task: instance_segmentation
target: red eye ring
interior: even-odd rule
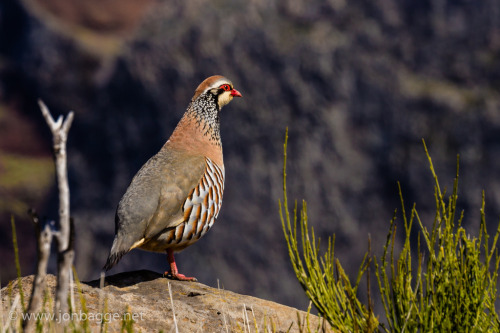
[[[231,88],[228,84],[224,84],[220,86],[220,89],[223,89],[225,91],[230,91],[231,89]]]

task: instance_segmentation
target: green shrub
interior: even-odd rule
[[[463,219],[463,212],[457,217],[456,210],[458,194],[458,164],[452,193],[447,199],[441,189],[430,157],[424,142],[424,147],[435,183],[435,193],[436,211],[431,231],[427,230],[420,218],[414,204],[408,218],[400,188],[400,194],[405,240],[399,257],[395,260],[394,248],[396,228],[395,217],[392,222],[381,260],[375,260],[377,280],[388,324],[387,332],[404,331],[415,332],[498,332],[500,328],[495,303],[497,292],[497,281],[500,259],[496,247],[500,229],[500,224],[490,245],[486,227],[484,209],[484,192],[483,194],[480,221],[480,229],[478,237],[474,237],[467,233],[461,223]],[[412,266],[412,255],[413,249],[410,240],[413,225],[417,221],[419,229],[417,245],[417,264]]]
[[[309,298],[319,311],[320,315],[326,319],[334,329],[338,329],[342,332],[373,332],[378,326],[378,321],[373,314],[371,307],[366,307],[357,299],[357,291],[363,274],[369,266],[369,258],[366,254],[361,264],[355,284],[352,284],[338,260],[334,259],[334,237],[328,239],[328,248],[324,256],[318,256],[320,240],[316,241],[313,228],[309,234],[306,203],[304,200],[300,212],[301,248],[299,244],[297,233],[297,203],[295,202],[293,213],[293,223],[289,212],[286,185],[286,152],[288,135],[286,133],[284,148],[283,189],[284,193],[283,204],[279,203],[280,215],[283,229],[288,248],[291,261],[298,280]]]
[[[319,241],[315,237],[313,228],[308,226],[307,206],[304,200],[300,214],[300,238],[297,234],[297,202],[290,217],[286,188],[286,159],[287,137],[286,133],[284,149],[283,189],[284,193],[283,203],[279,203],[280,215],[291,262],[298,280],[307,295],[323,317],[327,319],[333,328],[343,332],[371,332],[375,331],[402,332],[500,332],[500,322],[495,306],[500,258],[496,247],[500,229],[500,223],[490,245],[484,214],[484,192],[481,210],[479,235],[475,237],[468,234],[462,225],[463,213],[456,215],[458,192],[458,158],[456,176],[451,194],[447,199],[441,189],[424,141],[424,147],[435,183],[436,212],[430,232],[421,220],[414,204],[408,218],[400,186],[399,191],[402,209],[401,213],[404,232],[404,243],[399,255],[394,252],[397,227],[396,213],[391,221],[386,242],[381,259],[366,254],[362,261],[354,284],[349,280],[340,263],[334,256],[334,236],[328,240],[328,248],[323,255],[319,255]],[[379,323],[372,310],[368,275],[368,306],[363,305],[356,295],[363,274],[369,271],[370,261],[374,261],[377,284],[385,313],[387,326]],[[417,232],[416,245],[410,241],[413,232]]]

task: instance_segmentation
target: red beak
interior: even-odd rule
[[[231,92],[231,96],[236,97],[242,97],[241,93],[235,89],[232,89]]]

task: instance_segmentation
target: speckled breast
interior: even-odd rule
[[[224,169],[215,164],[208,158],[206,158],[206,167],[205,172],[200,182],[189,194],[183,205],[184,221],[175,228],[169,231],[165,238],[167,243],[176,248],[183,248],[192,244],[202,237],[211,228],[215,221],[221,208],[224,185]]]

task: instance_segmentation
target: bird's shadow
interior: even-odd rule
[[[138,271],[124,272],[108,276],[105,277],[104,286],[112,285],[121,288],[131,286],[141,282],[145,282],[154,280],[160,278],[164,278],[163,274],[162,274],[148,270],[136,270]],[[84,283],[95,288],[99,288],[101,284],[101,279],[89,281]]]

